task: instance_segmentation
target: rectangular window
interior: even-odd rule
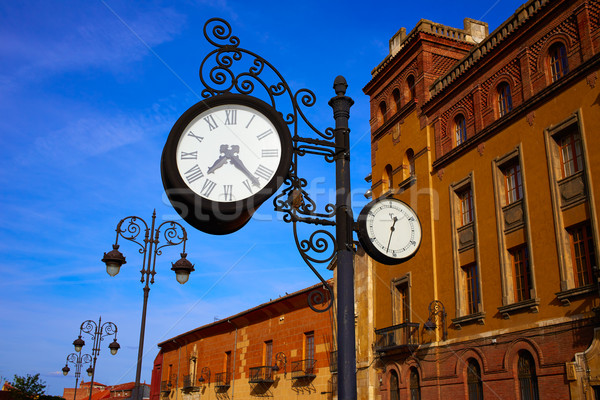
[[[399,324],[410,321],[409,292],[408,282],[402,282],[394,286],[394,297],[393,301],[394,311],[394,323]]]
[[[226,381],[228,382],[231,375],[232,368],[232,364],[231,351],[227,351],[225,354],[225,363]]]
[[[560,149],[560,156],[563,178],[570,176],[583,169],[583,161],[581,139],[578,132],[573,132],[559,139],[558,142]]]
[[[509,251],[511,255],[513,267],[514,287],[514,302],[520,302],[530,299],[531,280],[527,247],[525,244]]]
[[[309,333],[305,333],[305,359],[309,360],[313,360],[315,357],[314,336],[314,332],[307,332]]]
[[[264,356],[264,365],[267,366],[272,366],[273,350],[273,342],[272,340],[270,341],[266,341],[265,344],[264,351],[265,349]]]
[[[467,314],[473,314],[479,311],[480,296],[479,289],[479,281],[477,264],[473,263],[462,267],[465,274],[465,281],[466,294]]]
[[[457,194],[460,201],[462,226],[464,226],[472,222],[473,222],[473,205],[472,192],[470,188],[464,190]]]
[[[595,261],[595,251],[593,237],[590,224],[591,223],[588,222],[580,224],[568,229],[571,245],[572,261],[574,272],[575,287],[579,287],[591,284],[592,282],[592,266]]]
[[[515,163],[503,169],[503,173],[505,178],[506,204],[510,204],[520,200],[523,196],[522,180],[520,166],[518,163]]]

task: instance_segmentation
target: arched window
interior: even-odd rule
[[[384,122],[387,120],[387,108],[386,103],[382,101],[379,106],[381,121]]]
[[[416,96],[415,81],[415,79],[413,75],[409,75],[407,78],[406,82],[408,91],[409,99],[409,100],[413,100]]]
[[[400,400],[399,381],[397,373],[395,371],[391,371],[390,374],[390,400]]]
[[[421,398],[420,388],[419,375],[417,369],[413,367],[413,368],[410,369],[410,400],[420,400]]]
[[[397,88],[393,90],[392,94],[395,104],[396,108],[396,112],[398,112],[399,109],[400,111],[401,105],[401,99],[400,92],[398,88]]]
[[[456,144],[457,146],[465,142],[467,138],[466,127],[466,122],[465,117],[461,114],[460,114],[455,117],[454,122],[454,127]]]
[[[503,82],[497,87],[498,99],[498,108],[499,116],[501,117],[505,115],[512,110],[512,101],[510,87],[507,82]]]
[[[403,175],[403,179],[407,179],[409,177],[414,175],[415,173],[414,155],[414,151],[410,148],[406,151],[403,161],[403,167],[404,171]]]
[[[467,367],[467,374],[468,396],[468,400],[483,400],[483,389],[481,377],[481,371],[479,365],[475,359],[469,359]]]
[[[382,188],[383,192],[386,192],[393,188],[392,175],[392,168],[390,164],[387,164],[384,169],[382,177]]]
[[[527,351],[523,350],[518,353],[518,375],[521,400],[538,400],[539,398],[537,378],[534,361],[532,355]]]
[[[554,82],[566,75],[569,71],[565,46],[562,42],[558,42],[551,46],[549,50],[549,55],[550,69],[552,78],[552,82]]]

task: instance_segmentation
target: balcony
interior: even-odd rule
[[[413,323],[407,322],[374,331],[376,335],[375,342],[375,351],[379,352],[398,351],[411,351],[418,347],[420,343],[419,336],[419,323]]]
[[[291,369],[291,379],[311,379],[316,377],[315,370],[316,359],[306,359],[303,360],[292,362]]]
[[[185,391],[195,391],[199,390],[199,386],[195,386],[195,379],[193,374],[188,374],[190,375],[184,375],[183,378],[183,388],[181,388]]]
[[[249,369],[250,374],[249,379],[250,383],[274,383],[274,366],[260,366],[258,367],[253,367]]]
[[[172,383],[169,381],[161,381],[161,392],[165,393],[169,393],[170,392],[172,387]]]
[[[228,389],[230,386],[230,373],[228,372],[223,372],[215,374],[215,386],[217,389],[224,390]]]

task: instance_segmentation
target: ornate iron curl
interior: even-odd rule
[[[313,263],[329,263],[335,256],[335,237],[331,232],[324,230],[316,230],[310,235],[309,239],[299,240],[297,228],[297,224],[294,220],[293,224],[294,238],[301,257],[323,284],[323,289],[327,290],[330,296],[326,296],[318,289],[314,290],[309,293],[308,300],[308,304],[311,309],[316,312],[323,312],[327,311],[332,307],[334,299],[333,289],[325,279],[320,274],[313,265]],[[312,253],[321,257],[310,255]]]
[[[320,156],[331,164],[346,150],[336,147],[334,130],[328,127],[324,132],[316,128],[307,118],[303,110],[315,106],[317,97],[310,89],[303,89],[293,92],[279,71],[270,63],[260,56],[246,49],[241,48],[239,38],[233,35],[231,25],[225,20],[218,18],[212,18],[204,25],[204,37],[216,48],[207,54],[201,63],[199,73],[200,80],[204,87],[200,96],[206,98],[236,91],[242,94],[256,96],[255,91],[261,87],[271,106],[279,111],[292,132],[293,150],[292,164],[282,190],[273,200],[275,210],[284,213],[283,221],[292,223],[295,242],[301,257],[320,280],[326,293],[320,289],[309,296],[309,305],[314,311],[321,312],[327,311],[333,305],[333,290],[327,282],[317,271],[314,265],[331,262],[336,254],[336,241],[333,233],[320,229],[315,231],[306,239],[299,239],[297,227],[298,222],[331,227],[335,225],[336,210],[334,205],[330,203],[324,205],[323,210],[319,210],[317,204],[305,189],[308,184],[307,180],[298,176],[298,156],[303,156],[308,154]],[[299,123],[304,124],[317,138],[303,137],[299,135]],[[276,106],[285,102],[290,109],[286,112]]]
[[[162,236],[166,243],[163,245],[156,248],[157,255],[161,255],[160,250],[165,247],[178,245],[183,243],[183,251],[185,254],[185,245],[187,241],[187,233],[184,227],[179,223],[175,221],[164,221],[156,230],[155,238],[155,242],[158,246],[159,241],[161,228],[165,225],[171,225],[165,229]]]
[[[318,136],[329,141],[333,140],[333,130],[329,129],[324,132],[320,131],[309,122],[300,106],[308,108],[316,105],[316,97],[313,92],[308,89],[303,89],[293,92],[281,74],[275,67],[262,57],[246,49],[239,47],[240,41],[238,37],[232,35],[231,25],[225,20],[218,18],[212,18],[207,21],[204,27],[204,36],[216,49],[208,53],[201,63],[199,74],[201,82],[205,88],[200,94],[204,98],[231,92],[235,89],[237,92],[248,95],[254,92],[256,86],[253,80],[262,87],[269,98],[272,106],[277,109],[276,104],[276,98],[287,94],[288,99],[292,105],[292,111],[288,113],[281,112],[288,124],[293,125],[293,139],[298,138],[298,122],[301,120]],[[232,69],[245,60],[245,56],[249,58],[250,67],[238,74]],[[267,70],[278,79],[273,83],[268,83],[262,78]],[[335,147],[333,142],[328,142],[326,146]],[[213,68],[209,67],[209,61],[214,63]]]
[[[117,235],[116,239],[115,244],[118,244],[118,240],[119,236],[120,236],[126,240],[136,243],[140,246],[139,251],[141,255],[144,251],[145,245],[141,243],[136,240],[142,231],[142,228],[138,221],[144,224],[143,230],[146,236],[145,237],[144,242],[146,242],[148,238],[148,233],[149,229],[148,226],[144,220],[138,217],[134,216],[129,216],[122,219],[118,224],[116,229]],[[126,227],[123,230],[123,225],[127,223]]]

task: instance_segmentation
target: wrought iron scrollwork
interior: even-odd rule
[[[316,104],[316,95],[310,90],[306,88],[293,92],[279,71],[268,61],[256,54],[240,46],[240,39],[234,35],[230,24],[221,18],[211,18],[204,26],[205,39],[216,48],[208,53],[201,63],[199,72],[200,80],[204,87],[200,95],[205,98],[232,92],[266,98],[271,105],[280,112],[292,132],[293,152],[292,163],[281,192],[273,200],[275,211],[284,213],[284,222],[292,223],[295,241],[300,254],[303,259],[323,284],[323,289],[320,288],[310,294],[308,302],[311,309],[320,312],[326,311],[333,305],[333,290],[325,279],[316,271],[315,264],[330,263],[336,255],[335,235],[325,229],[318,229],[306,238],[301,238],[297,227],[298,222],[332,228],[335,224],[336,209],[332,203],[325,204],[320,210],[316,201],[312,199],[306,189],[308,181],[298,175],[298,158],[309,154],[323,157],[326,162],[331,163],[344,154],[346,150],[336,147],[334,131],[331,127],[321,132],[307,118],[303,110],[312,107]],[[300,135],[300,123],[316,137],[304,137]],[[255,94],[260,88],[262,95]]]

